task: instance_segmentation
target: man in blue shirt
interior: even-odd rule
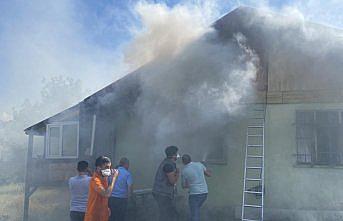
[[[78,175],[70,178],[69,181],[69,188],[71,196],[70,205],[70,217],[71,221],[83,221],[84,219],[88,198],[89,184],[91,177],[89,177],[89,175],[88,162],[84,161],[80,161],[79,163],[78,161],[77,167]]]
[[[109,207],[111,211],[110,219],[108,220],[113,221],[125,221],[126,214],[127,210],[128,199],[131,195],[133,191],[133,181],[131,173],[128,171],[129,167],[129,160],[124,157],[120,159],[120,160],[118,168],[119,174],[116,181],[115,185],[110,198],[109,199]],[[109,181],[109,183],[111,179],[110,177]]]

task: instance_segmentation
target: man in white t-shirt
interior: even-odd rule
[[[77,167],[78,175],[70,178],[69,181],[69,188],[71,197],[70,204],[70,220],[73,221],[83,221],[84,219],[88,198],[89,184],[91,179],[90,175],[90,171],[88,167],[88,162],[84,161],[80,161],[79,163],[78,161]]]
[[[190,155],[186,154],[182,156],[182,161],[185,166],[182,172],[182,184],[183,188],[189,188],[189,204],[191,216],[191,221],[200,221],[200,209],[203,204],[207,198],[208,189],[205,177],[206,176],[210,177],[211,175],[210,173],[202,163],[198,162],[192,162]]]

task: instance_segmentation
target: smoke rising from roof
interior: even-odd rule
[[[217,35],[217,31],[211,28],[211,19],[204,20],[202,8],[190,8],[182,5],[172,8],[160,4],[138,3],[136,9],[142,18],[143,27],[142,31],[137,33],[128,48],[126,56],[126,60],[134,66],[146,65],[138,70],[141,81],[141,88],[142,92],[136,104],[136,114],[141,121],[142,139],[148,140],[149,145],[154,147],[155,156],[159,156],[165,146],[173,144],[180,145],[181,149],[194,155],[194,159],[201,160],[210,150],[227,146],[230,138],[224,139],[221,135],[231,120],[233,116],[237,117],[241,108],[240,102],[252,93],[253,81],[259,68],[259,59],[256,53],[248,46],[246,37],[241,33],[236,33],[233,38],[228,41],[221,41]]]
[[[135,28],[131,30],[134,36],[133,40],[127,47],[125,51],[125,61],[134,69],[156,59],[161,59],[161,57],[174,57],[189,43],[193,41],[203,34],[208,31],[214,8],[214,3],[207,3],[199,7],[199,5],[177,5],[172,8],[170,8],[164,4],[153,4],[141,1],[135,5],[135,11],[142,22],[143,28],[139,29]]]

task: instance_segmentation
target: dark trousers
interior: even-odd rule
[[[178,214],[176,209],[175,200],[167,196],[162,195],[153,193],[153,195],[158,205],[159,211],[159,221],[177,221],[178,219]]]
[[[193,221],[200,221],[200,209],[203,204],[207,198],[207,193],[203,194],[195,194],[189,195],[189,204],[191,216],[190,220]]]
[[[127,198],[123,198],[111,197],[109,199],[109,204],[108,204],[111,211],[111,215],[110,216],[109,221],[125,221],[127,210],[128,200]]]
[[[70,212],[70,220],[73,221],[82,221],[84,220],[85,212],[71,211]]]

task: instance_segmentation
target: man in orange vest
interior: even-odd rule
[[[108,221],[109,217],[108,199],[111,194],[116,180],[118,176],[118,170],[111,169],[111,162],[109,158],[104,156],[101,156],[97,158],[95,163],[96,169],[90,182],[89,187],[89,191],[88,202],[84,221]],[[108,177],[113,175],[112,183],[108,184]]]

